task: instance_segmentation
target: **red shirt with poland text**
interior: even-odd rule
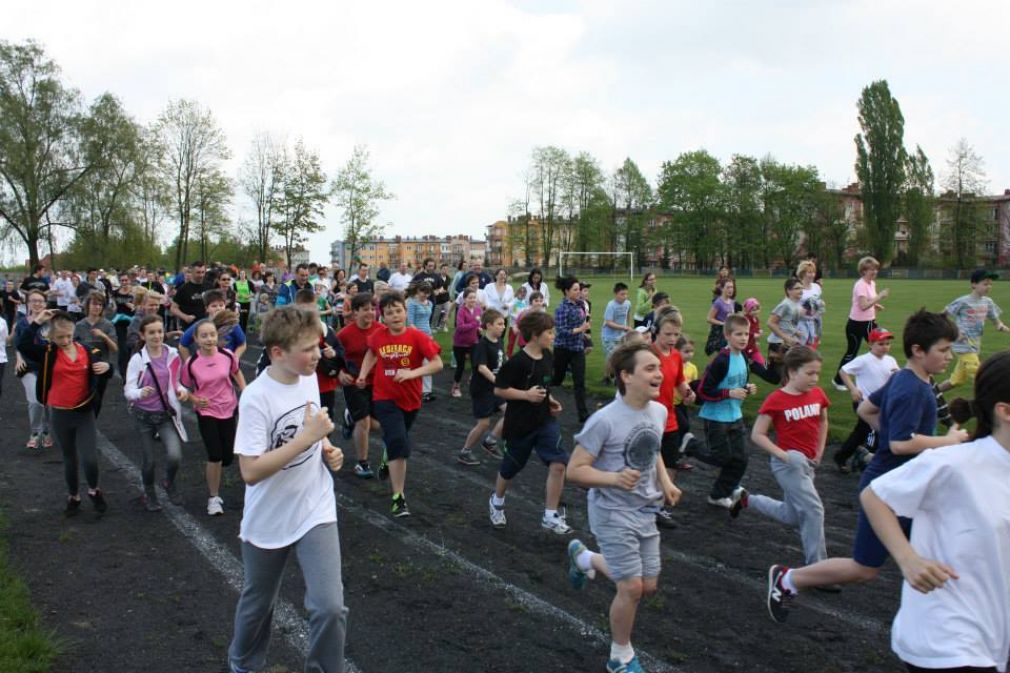
[[[421,367],[425,359],[431,359],[440,353],[440,346],[430,337],[414,327],[407,327],[403,333],[393,336],[387,328],[383,327],[368,336],[368,346],[377,359],[373,372],[373,401],[392,400],[401,410],[410,411],[421,408],[422,381],[420,377],[401,382],[395,382],[394,377],[398,369],[415,369]]]
[[[758,412],[770,416],[777,436],[777,445],[784,450],[798,450],[812,460],[816,457],[822,410],[826,409],[831,405],[822,388],[816,387],[807,392],[799,395],[787,393],[782,388],[775,391],[767,397]]]

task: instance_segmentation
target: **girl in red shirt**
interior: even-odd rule
[[[97,433],[93,408],[96,397],[97,377],[107,375],[110,371],[108,362],[92,361],[91,354],[81,343],[73,341],[75,323],[71,315],[63,311],[44,310],[30,317],[28,328],[18,333],[17,348],[24,358],[41,363],[36,386],[36,398],[49,408],[50,425],[63,457],[64,472],[68,493],[65,512],[69,517],[79,512],[81,501],[79,490],[79,458],[84,467],[85,476],[89,487],[88,494],[97,512],[101,514],[107,510],[107,504],[98,485],[99,471],[97,456]],[[40,326],[49,322],[48,343],[36,343]],[[57,379],[60,385],[52,386]]]
[[[827,436],[829,399],[817,385],[822,365],[820,353],[805,346],[793,346],[785,354],[782,364],[787,376],[785,385],[768,396],[762,405],[752,431],[751,441],[771,455],[771,472],[783,490],[783,501],[760,495],[742,496],[743,507],[752,507],[763,514],[799,529],[807,565],[827,558],[824,531],[824,507],[814,484],[815,469],[822,459]],[[773,442],[768,433],[773,427],[777,440]]]

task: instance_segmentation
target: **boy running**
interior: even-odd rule
[[[999,275],[979,268],[970,276],[971,292],[954,300],[945,309],[945,313],[956,323],[959,333],[952,350],[957,357],[957,363],[949,379],[939,385],[939,391],[942,393],[960,385],[973,382],[978,368],[983,330],[987,319],[994,323],[998,331],[1007,332],[1010,328],[1000,320],[1001,310],[989,296],[992,289],[992,281],[999,279]]]
[[[661,503],[677,504],[681,493],[667,475],[661,452],[661,444],[667,417],[667,409],[657,401],[664,376],[659,359],[648,344],[632,343],[619,346],[608,359],[608,368],[616,378],[619,396],[615,400],[593,415],[575,438],[576,445],[568,469],[568,476],[574,482],[590,488],[588,496],[590,526],[600,545],[600,553],[590,552],[580,540],[572,540],[568,547],[570,582],[579,590],[598,570],[616,583],[617,591],[610,608],[611,650],[606,668],[609,673],[634,673],[642,670],[630,641],[638,605],[642,597],[656,593],[660,567],[660,536],[655,522]]]
[[[363,479],[374,478],[374,473],[368,460],[369,438],[370,430],[380,429],[374,414],[372,396],[372,373],[367,379],[364,388],[355,384],[368,349],[367,339],[382,326],[375,319],[372,294],[365,292],[352,295],[347,314],[352,321],[337,333],[337,339],[343,346],[345,368],[338,373],[345,400],[344,427],[343,434],[345,438],[353,437],[357,460],[354,470],[355,475]]]
[[[473,456],[472,450],[479,441],[486,451],[497,459],[502,457],[497,448],[497,438],[502,435],[503,419],[499,419],[490,435],[488,433],[492,416],[505,408],[505,401],[495,396],[494,391],[497,376],[505,361],[503,348],[501,339],[505,329],[505,316],[495,309],[487,309],[481,316],[481,324],[484,334],[473,350],[471,356],[474,369],[470,385],[474,416],[477,420],[476,424],[469,432],[457,459],[459,463],[469,466],[479,465],[480,461]]]

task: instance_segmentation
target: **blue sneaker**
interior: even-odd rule
[[[627,663],[622,663],[616,659],[609,660],[606,668],[609,673],[644,673],[644,669],[642,668],[636,655]]]
[[[595,570],[584,571],[578,566],[577,559],[583,552],[588,551],[587,547],[578,539],[572,539],[568,546],[568,557],[569,561],[568,574],[569,581],[574,589],[579,590],[585,587],[587,581],[595,575]]]
[[[341,436],[346,440],[352,438],[354,423],[347,408],[345,408],[343,414],[342,421]]]

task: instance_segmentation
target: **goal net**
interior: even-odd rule
[[[607,252],[588,251],[584,252],[560,252],[558,258],[559,276],[564,276],[566,267],[571,274],[579,269],[590,269],[595,272],[604,271],[619,275],[628,274],[629,280],[629,287],[633,287],[635,282],[634,261],[634,252]]]

